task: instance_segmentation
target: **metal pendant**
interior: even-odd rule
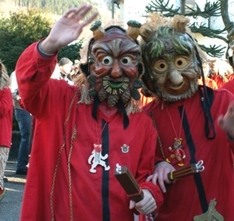
[[[92,173],[96,173],[96,167],[99,165],[103,167],[104,167],[105,171],[109,170],[110,168],[110,166],[107,166],[105,161],[103,160],[106,160],[108,158],[108,154],[102,155],[102,144],[95,144],[94,142],[93,146],[94,148],[89,158],[88,159],[88,163],[91,164],[91,167],[89,171]]]
[[[184,150],[181,148],[183,147],[182,144],[182,138],[175,138],[175,140],[173,144],[173,145],[168,148],[170,152],[170,154],[169,158],[166,158],[166,161],[170,163],[173,159],[177,160],[178,164],[178,166],[184,166],[183,158],[184,160],[186,156]]]

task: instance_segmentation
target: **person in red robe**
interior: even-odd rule
[[[10,83],[10,79],[8,75],[7,70],[5,66],[1,60],[0,62],[0,202],[3,197],[4,197],[6,190],[4,186],[4,177],[6,165],[8,159],[11,146],[12,133],[13,115],[13,102],[10,87],[9,88]]]
[[[164,193],[164,201],[158,212],[156,220],[161,221],[223,220],[233,220],[234,196],[234,169],[233,165],[234,137],[234,95],[221,88],[214,90],[198,83],[199,77],[205,78],[202,67],[202,60],[196,42],[189,33],[186,25],[189,21],[183,16],[176,16],[170,20],[154,14],[141,28],[141,35],[144,40],[141,45],[143,61],[146,70],[143,74],[142,79],[149,92],[158,98],[144,107],[145,112],[151,116],[158,133],[158,145],[156,151],[155,171],[149,178],[154,183],[160,185]],[[183,177],[173,180],[168,174],[173,173],[177,169]],[[193,165],[204,165],[199,169],[194,171],[186,169]]]
[[[69,9],[55,24],[46,38],[29,46],[21,55],[16,66],[16,71],[20,94],[24,107],[34,116],[35,122],[34,134],[29,167],[23,200],[21,221],[49,221],[53,220],[62,221],[74,220],[97,221],[104,221],[134,220],[134,214],[147,214],[151,220],[153,215],[157,212],[163,200],[162,192],[158,186],[146,180],[154,168],[156,141],[157,134],[149,117],[138,108],[137,102],[140,98],[138,90],[141,84],[138,78],[142,68],[140,52],[140,48],[135,39],[119,26],[111,26],[105,29],[99,28],[100,22],[95,22],[90,29],[95,33],[88,46],[87,63],[81,64],[81,70],[87,77],[85,84],[80,87],[68,84],[64,81],[51,78],[56,62],[57,54],[60,49],[78,38],[84,27],[95,19],[97,13],[93,13],[89,18],[82,20],[90,11],[92,7],[87,5],[81,5],[80,7]],[[115,176],[116,170],[119,166],[126,165],[140,186],[139,192],[127,195]],[[131,199],[140,194],[143,196],[140,201],[135,202]]]

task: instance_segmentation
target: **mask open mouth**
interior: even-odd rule
[[[175,90],[179,90],[183,87],[185,83],[183,82],[181,82],[181,83],[177,85],[173,85],[169,87],[170,89]]]
[[[122,94],[129,86],[129,82],[122,82],[124,81],[119,82],[110,80],[104,80],[103,83],[103,87],[105,91],[109,94]]]
[[[124,83],[122,82],[108,81],[107,82],[109,86],[110,87],[114,89],[117,89],[123,86]]]

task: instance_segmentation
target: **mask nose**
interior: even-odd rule
[[[183,79],[182,74],[181,76],[180,72],[177,71],[172,64],[170,64],[169,77],[170,81],[174,84],[177,85],[181,83],[182,83]]]
[[[112,66],[111,75],[110,73],[111,77],[116,78],[118,78],[122,76],[122,72],[117,59],[116,59],[113,64]]]

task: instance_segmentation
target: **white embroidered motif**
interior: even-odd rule
[[[96,169],[95,168],[99,165],[103,166],[106,171],[110,169],[110,166],[107,166],[105,161],[104,160],[108,158],[108,154],[106,154],[103,156],[101,152],[102,152],[102,144],[93,144],[94,148],[88,160],[88,163],[91,164],[92,164],[90,170],[88,170],[92,173],[96,173]]]

